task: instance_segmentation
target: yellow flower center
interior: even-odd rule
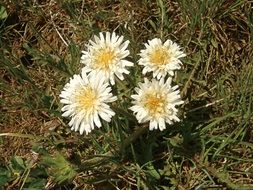
[[[150,58],[151,63],[153,63],[157,65],[164,65],[169,61],[167,61],[170,57],[169,53],[163,48],[158,48],[154,50],[155,51],[151,53]]]
[[[150,115],[151,113],[151,116],[153,116],[157,114],[161,114],[165,113],[166,107],[166,100],[164,96],[156,93],[150,93],[152,94],[147,94],[144,98],[144,106],[148,111]]]
[[[98,96],[97,98],[97,94],[96,91],[91,88],[92,87],[88,87],[86,88],[79,93],[78,94],[76,97],[76,100],[78,104],[78,111],[85,110],[87,112],[92,111],[96,103]]]
[[[106,48],[108,49],[101,49],[97,55],[96,54],[95,63],[96,68],[98,68],[104,70],[108,70],[111,64],[115,58],[115,52],[113,50]]]

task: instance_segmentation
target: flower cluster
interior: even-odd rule
[[[130,41],[126,40],[125,42],[123,36],[119,36],[114,33],[105,32],[105,34],[101,33],[88,43],[86,51],[82,51],[81,61],[84,65],[80,74],[73,76],[63,89],[60,95],[60,102],[65,106],[61,107],[63,112],[62,116],[71,118],[69,124],[72,130],[88,134],[96,127],[101,128],[101,119],[109,123],[115,112],[111,109],[110,104],[116,101],[117,97],[112,94],[111,86],[115,84],[115,77],[124,81],[124,74],[130,74],[128,68],[135,65],[126,59],[129,54],[128,46]],[[157,129],[164,130],[166,127],[166,123],[171,124],[176,121],[181,121],[177,116],[178,109],[175,107],[183,103],[180,97],[178,86],[171,85],[175,70],[181,69],[181,63],[180,58],[186,56],[177,44],[168,39],[164,44],[160,39],[156,38],[145,43],[145,49],[140,51],[140,57],[138,64],[144,67],[142,72],[145,76],[148,72],[152,72],[153,79],[144,78],[144,82],[138,84],[134,91],[137,93],[131,96],[133,100],[132,102],[133,106],[129,108],[135,115],[139,123],[144,123],[149,122],[149,130]]]

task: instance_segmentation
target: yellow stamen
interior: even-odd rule
[[[162,114],[165,112],[166,100],[164,96],[163,95],[151,93],[152,94],[147,94],[144,99],[144,105],[147,110],[148,110],[151,115]]]
[[[113,59],[115,59],[115,54],[113,50],[107,49],[102,49],[102,51],[101,49],[95,59],[96,64],[95,66],[100,69],[106,70],[109,69],[110,64],[112,63]]]
[[[97,99],[97,95],[96,91],[94,91],[91,87],[87,87],[87,88],[83,90],[76,96],[76,100],[78,104],[78,107],[79,111],[83,110],[88,111],[93,109]]]
[[[168,62],[167,61],[169,58],[170,57],[168,52],[162,48],[158,48],[154,50],[150,56],[150,61],[155,64],[158,65],[164,65]]]

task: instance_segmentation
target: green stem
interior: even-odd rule
[[[138,127],[136,131],[131,135],[123,142],[121,148],[120,148],[121,150],[119,151],[124,151],[124,149],[125,149],[137,139],[143,134],[147,131],[148,127],[148,125],[144,125],[139,127]]]
[[[109,159],[113,157],[113,153],[111,152],[104,153],[106,154],[96,156],[90,159],[85,160],[78,168],[79,168],[79,171],[82,171],[87,169],[87,167],[92,167],[90,166],[98,165],[104,163],[109,160]],[[116,152],[122,153],[120,152],[122,152],[131,144],[148,130],[148,125],[142,125],[144,126],[139,126],[136,131],[132,134],[126,139],[125,140]]]

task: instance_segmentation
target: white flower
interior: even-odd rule
[[[181,50],[181,48],[175,43],[170,40],[168,40],[163,44],[161,40],[161,39],[156,38],[151,40],[144,44],[146,48],[146,49],[141,50],[140,54],[141,58],[139,59],[138,64],[144,66],[142,72],[144,75],[148,72],[153,72],[153,78],[155,78],[160,79],[161,77],[165,77],[168,73],[170,76],[174,76],[174,71],[181,68],[181,61],[178,59],[186,56]]]
[[[114,32],[111,34],[108,32],[106,32],[104,37],[103,33],[99,33],[99,37],[94,35],[94,41],[90,40],[87,46],[87,51],[82,51],[83,55],[81,57],[81,63],[85,64],[83,70],[91,75],[97,75],[104,76],[113,86],[115,83],[114,74],[121,80],[125,79],[122,73],[129,74],[129,72],[125,67],[134,65],[133,63],[124,59],[129,55],[129,51],[127,49],[129,42],[128,40],[123,43],[123,36],[117,36]]]
[[[140,83],[138,88],[134,88],[137,94],[130,96],[134,99],[133,103],[134,105],[130,108],[134,113],[139,123],[144,123],[149,121],[149,129],[151,130],[159,128],[162,132],[166,127],[166,123],[171,124],[175,121],[180,121],[177,115],[178,110],[177,110],[176,106],[182,104],[183,102],[180,97],[179,90],[177,85],[172,87],[171,86],[171,82],[172,80],[170,76],[165,82],[163,77],[161,80],[152,79],[152,81],[147,80],[149,79],[144,78],[144,83]]]
[[[63,113],[62,116],[71,118],[69,124],[72,130],[79,131],[81,135],[85,131],[87,135],[96,126],[101,127],[100,117],[101,118],[109,123],[111,121],[111,117],[115,115],[115,114],[107,103],[115,101],[117,98],[111,92],[111,88],[108,82],[105,82],[104,77],[100,76],[95,77],[93,76],[89,76],[84,72],[80,75],[74,75],[66,85],[60,95],[61,100],[59,101],[63,104],[65,104],[62,109]]]

